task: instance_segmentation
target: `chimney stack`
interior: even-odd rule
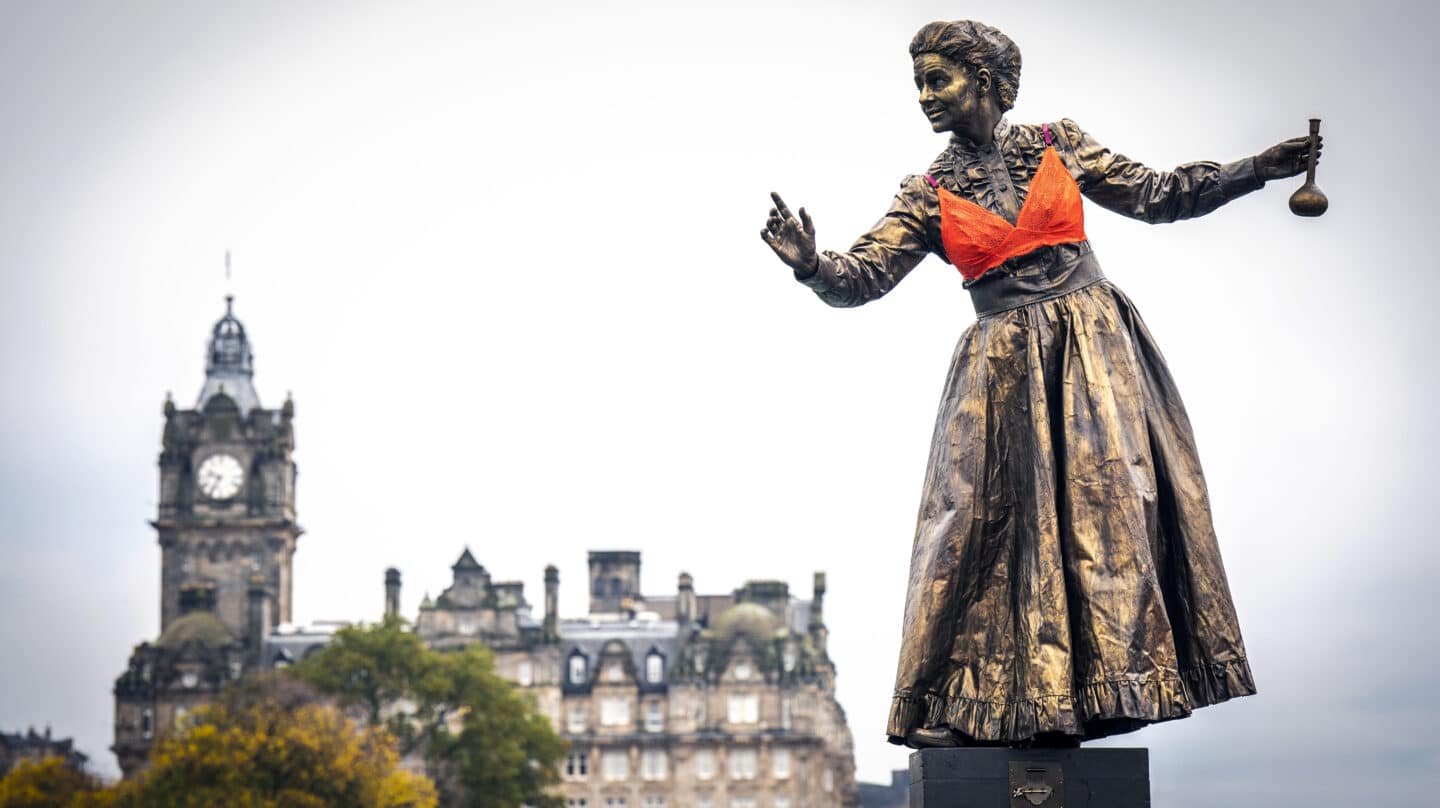
[[[547,641],[558,641],[558,586],[559,580],[558,569],[553,565],[547,565],[544,572],[545,592],[543,639]]]
[[[822,570],[814,573],[814,586],[808,626],[809,632],[817,649],[822,653],[826,652],[827,637],[828,633],[824,623],[823,614],[823,600],[826,589],[826,575]]]
[[[697,605],[692,576],[685,572],[680,572],[678,579],[676,610],[676,616],[677,622],[682,630],[688,627],[696,618]]]
[[[399,570],[392,567],[385,570],[385,618],[399,617],[399,607],[401,583],[401,574]]]

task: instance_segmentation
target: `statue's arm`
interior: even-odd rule
[[[832,306],[842,307],[858,306],[881,297],[895,287],[931,250],[927,234],[927,220],[932,205],[923,178],[917,176],[906,179],[883,217],[844,252],[821,250],[811,267],[794,271],[796,279],[812,289],[820,299]]]
[[[1106,209],[1151,223],[1169,222],[1204,215],[1232,200],[1261,188],[1265,182],[1257,172],[1256,157],[1246,157],[1229,163],[1197,162],[1183,164],[1169,171],[1155,170],[1103,146],[1071,120],[1065,119],[1060,125],[1064,148],[1062,154],[1084,195]]]

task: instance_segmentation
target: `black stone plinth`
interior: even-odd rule
[[[916,751],[910,757],[909,808],[1150,808],[1148,749],[1136,748],[1018,749],[996,748],[939,748]]]

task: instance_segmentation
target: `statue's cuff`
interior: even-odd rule
[[[809,267],[805,269],[797,269],[793,270],[795,279],[803,283],[818,274],[820,266],[819,262],[820,257],[817,251],[817,260]]]
[[[1254,157],[1248,157],[1221,165],[1219,183],[1223,197],[1227,201],[1231,200],[1259,189],[1264,186],[1264,180],[1257,174]]]
[[[817,292],[823,292],[830,291],[834,286],[836,275],[833,259],[824,252],[817,252],[817,260],[814,267],[809,271],[804,273],[797,271],[795,275],[796,280]]]

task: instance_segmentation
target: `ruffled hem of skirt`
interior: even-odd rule
[[[1141,725],[1186,717],[1193,709],[1256,693],[1250,669],[1244,658],[1230,662],[1202,665],[1180,671],[1176,677],[1123,678],[1088,684],[1074,694],[1052,694],[1014,702],[989,702],[962,696],[898,693],[893,698],[886,732],[898,744],[911,732],[920,728],[948,727],[973,741],[1024,742],[1042,733],[1060,733],[1088,740],[1138,729]]]

